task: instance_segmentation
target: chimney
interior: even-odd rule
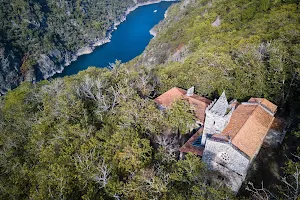
[[[194,86],[192,87],[187,90],[187,94],[185,95],[189,96],[192,96],[194,93]]]

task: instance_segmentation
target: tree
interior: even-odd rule
[[[178,155],[180,145],[179,144],[179,138],[176,136],[167,136],[163,134],[161,134],[155,136],[155,142],[159,145],[158,152],[156,155],[156,159],[164,164],[173,164],[173,162],[176,162]]]
[[[142,199],[164,199],[166,198],[166,194],[169,190],[168,185],[170,181],[169,174],[159,166],[155,166],[149,169],[146,168],[135,174],[133,176],[126,185],[124,189],[124,194],[127,198]]]
[[[193,129],[195,124],[194,117],[193,108],[184,100],[178,100],[171,105],[171,107],[166,110],[167,124],[172,128],[174,132],[177,132],[181,134],[185,134],[187,133]]]
[[[257,188],[252,184],[254,183],[249,182],[247,187],[245,189],[252,193],[253,197],[260,200],[279,199],[297,200],[300,196],[300,157],[298,153],[298,155],[294,155],[294,159],[296,159],[296,161],[294,161],[290,159],[286,164],[285,168],[284,169],[285,173],[285,177],[281,177],[281,186],[279,186],[279,192],[275,193],[273,193],[266,188],[264,186],[262,181],[261,188]]]
[[[288,160],[284,164],[283,170],[284,176],[280,177],[281,181],[277,186],[277,191],[271,191],[267,188],[265,188],[263,182],[261,183],[261,187],[257,188],[253,183],[249,182],[246,188],[252,195],[255,198],[260,200],[279,199],[283,199],[294,200],[299,199],[300,195],[300,149],[297,145],[295,151],[292,145],[290,155],[287,155]],[[292,140],[298,144],[299,138],[299,126],[295,130],[291,131],[285,140],[286,144],[290,140]]]
[[[152,150],[149,140],[145,139],[141,139],[135,138],[137,139],[133,139],[132,143],[127,145],[122,149],[117,150],[113,159],[116,163],[119,169],[125,172],[126,173],[132,173],[143,168],[149,164],[151,160],[151,156]]]

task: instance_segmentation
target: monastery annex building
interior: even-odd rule
[[[207,165],[209,170],[217,171],[225,182],[234,192],[238,192],[242,184],[246,177],[249,168],[252,162],[258,153],[266,136],[270,130],[275,118],[274,116],[277,110],[277,106],[266,99],[262,98],[251,98],[246,102],[239,103],[235,100],[228,102],[224,91],[219,98],[212,101],[206,98],[194,94],[194,86],[187,91],[176,87],[164,93],[155,99],[160,109],[167,109],[175,101],[181,99],[185,100],[195,109],[195,120],[199,127],[198,131],[180,148],[180,152],[186,153],[191,152],[200,156]]]

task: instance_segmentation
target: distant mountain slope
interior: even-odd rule
[[[179,86],[185,88],[195,85],[199,93],[206,95],[221,91],[225,89],[228,94],[237,98],[245,98],[249,96],[263,96],[278,103],[285,103],[289,97],[295,85],[296,77],[299,71],[300,53],[300,24],[299,5],[297,1],[245,0],[222,1],[192,0],[185,0],[184,2],[169,9],[166,19],[152,30],[157,33],[156,38],[152,40],[143,54],[135,60],[136,66],[143,65],[153,68],[159,68],[159,75],[163,92],[174,86]]]

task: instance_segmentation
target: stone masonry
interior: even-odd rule
[[[224,181],[224,183],[232,189],[232,191],[237,193],[246,177],[248,168],[250,163],[250,161],[248,157],[233,146],[229,143],[217,141],[214,141],[213,139],[207,138],[206,144],[202,159],[207,165],[209,170],[216,171],[220,173],[220,177],[223,179],[217,181]],[[218,179],[218,177],[215,178]]]
[[[206,109],[205,114],[206,114],[204,128],[201,143],[204,146],[206,142],[207,137],[208,137],[213,134],[220,133],[223,131],[229,122],[232,114],[234,110],[234,107],[229,106],[226,96],[224,91],[218,100],[215,99]]]
[[[224,91],[218,99],[212,101],[194,94],[194,86],[187,91],[175,87],[156,98],[155,101],[160,107],[168,108],[172,103],[178,99],[183,99],[193,106],[195,106],[195,116],[201,123],[201,128],[178,150],[182,153],[187,153],[191,152],[201,156],[203,161],[207,164],[208,169],[214,171],[213,176],[213,180],[228,186],[233,192],[237,193],[246,177],[248,169],[258,153],[268,133],[278,129],[274,124],[275,114],[277,110],[277,106],[271,102],[264,98],[258,98],[252,97],[246,102],[239,103],[236,101],[228,102]]]

